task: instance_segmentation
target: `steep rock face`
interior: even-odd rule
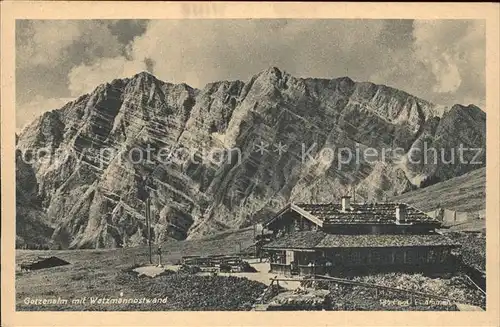
[[[30,158],[22,159],[20,151],[16,151],[16,206],[17,210],[16,219],[16,247],[21,248],[38,248],[42,245],[49,246],[52,234],[54,230],[46,220],[46,216],[37,198],[38,194],[37,181],[34,171],[29,164],[25,163]]]
[[[478,107],[456,105],[448,111],[398,90],[370,83],[357,83],[346,77],[331,80],[296,78],[274,67],[253,76],[248,82],[226,81],[211,83],[199,91],[184,84],[176,85],[160,81],[147,73],[101,85],[93,91],[55,111],[42,115],[21,132],[17,146],[21,153],[43,148],[49,155],[27,165],[17,159],[19,170],[32,171],[28,189],[53,228],[52,242],[61,247],[82,248],[131,246],[144,242],[147,235],[144,200],[149,195],[152,206],[152,232],[154,239],[197,237],[230,228],[241,227],[268,217],[288,201],[333,201],[354,188],[362,201],[375,201],[419,187],[423,181],[443,180],[474,169],[482,165],[457,163],[428,165],[411,161],[424,146],[439,146],[448,149],[464,146],[482,148],[485,143],[485,115]],[[364,153],[370,148],[377,150],[377,155]],[[26,215],[18,207],[18,220]]]

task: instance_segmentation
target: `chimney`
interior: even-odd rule
[[[352,198],[349,196],[342,196],[342,211],[345,212],[351,210],[350,198]]]
[[[398,224],[405,221],[406,219],[406,208],[404,204],[398,204],[396,208],[396,224]]]

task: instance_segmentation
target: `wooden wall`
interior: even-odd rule
[[[301,274],[308,274],[314,271],[318,274],[325,273],[331,271],[350,269],[378,269],[396,271],[400,271],[408,269],[436,270],[440,270],[444,267],[452,267],[454,263],[454,259],[451,253],[451,248],[443,246],[441,247],[417,247],[395,248],[350,248],[334,249],[312,252],[307,252],[295,251],[294,260]],[[270,251],[272,254],[270,262],[272,271],[279,273],[283,271],[290,271],[290,262],[286,258],[286,251]],[[314,262],[314,269],[309,265]],[[326,265],[328,261],[331,265]]]
[[[388,265],[401,264],[410,265],[433,264],[448,264],[452,258],[451,253],[451,247],[413,247],[391,248],[351,248],[328,250],[324,250],[322,260],[330,261],[334,265],[352,266],[367,265]]]

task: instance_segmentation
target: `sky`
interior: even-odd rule
[[[132,76],[141,71],[149,71],[162,80],[175,83],[185,83],[201,89],[207,83],[220,80],[245,80],[265,69],[275,66],[297,77],[333,78],[347,76],[357,81],[369,81],[397,88],[437,104],[448,105],[473,103],[485,109],[485,23],[481,20],[343,20],[339,19],[323,20],[248,19],[242,20],[192,20],[18,20],[16,26],[16,125],[18,129],[45,111],[56,109],[83,94],[91,91],[100,84],[118,78]]]

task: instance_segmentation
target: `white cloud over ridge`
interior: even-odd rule
[[[62,107],[67,103],[76,99],[72,98],[45,98],[40,96],[36,96],[33,100],[27,103],[21,104],[16,104],[16,129],[19,130],[40,115],[47,111],[58,109]]]
[[[68,87],[71,93],[74,97],[90,92],[102,83],[109,82],[114,79],[130,77],[138,72],[146,70],[146,66],[144,62],[129,60],[122,56],[111,58],[104,58],[90,65],[82,65],[75,67],[69,72],[68,77],[70,82]]]
[[[130,61],[141,63],[148,59],[154,62],[154,72],[159,78],[176,83],[184,82],[195,87],[202,87],[207,83],[223,79],[247,79],[252,75],[270,66],[277,66],[299,76],[334,77],[329,74],[325,75],[324,65],[338,65],[334,70],[339,74],[344,72],[344,68],[335,60],[351,53],[352,58],[361,57],[361,53],[369,49],[369,45],[374,43],[383,26],[383,21],[372,21],[336,20],[226,20],[222,21],[206,20],[162,20],[150,22],[146,31],[143,35],[136,37],[130,47],[129,55],[131,59],[122,58],[123,68],[129,67]],[[70,83],[81,83],[73,78]]]
[[[414,21],[414,35],[415,40],[414,45],[415,57],[427,66],[435,76],[436,82],[433,86],[433,91],[439,93],[451,93],[457,91],[463,82],[467,79],[473,79],[474,83],[484,84],[485,77],[484,73],[485,61],[485,26],[484,21],[429,20],[424,21]]]
[[[21,23],[20,28],[24,28],[23,35],[17,42],[17,65],[21,68],[28,66],[44,66],[55,67],[61,64],[61,61],[69,59],[75,55],[75,51],[79,51],[79,57],[87,58],[100,57],[112,57],[121,53],[123,46],[118,40],[117,36],[113,35],[109,27],[110,22],[99,20],[31,20]]]

